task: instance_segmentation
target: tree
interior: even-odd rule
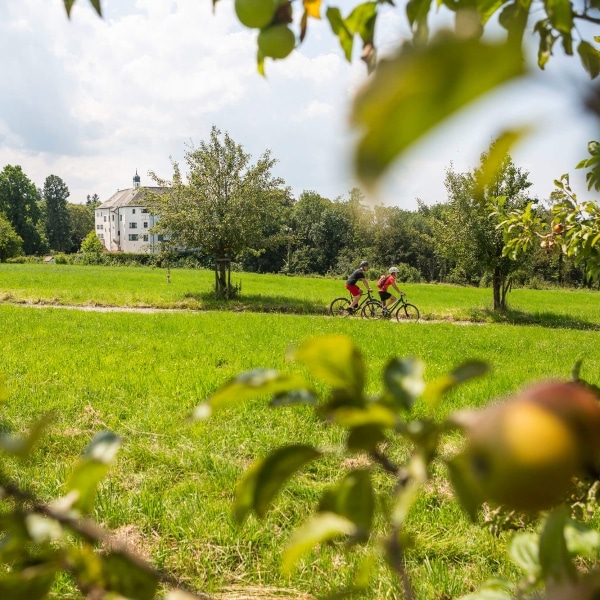
[[[493,144],[489,152],[481,155],[480,164],[473,172],[460,174],[448,169],[445,182],[449,201],[437,223],[436,231],[439,251],[444,256],[453,260],[457,268],[461,270],[470,283],[487,273],[492,276],[493,299],[494,310],[504,309],[506,305],[506,295],[510,288],[509,274],[518,266],[504,254],[504,239],[498,227],[497,211],[499,206],[517,208],[523,208],[529,199],[523,193],[532,184],[527,180],[528,174],[515,166],[508,154],[502,157],[489,177],[485,170],[497,148]]]
[[[20,255],[22,248],[22,240],[14,230],[9,221],[0,213],[0,262],[6,262],[7,259]]]
[[[593,201],[578,201],[577,196],[571,188],[568,174],[564,174],[560,179],[554,181],[556,188],[551,195],[549,212],[550,219],[532,203],[517,208],[499,207],[498,215],[504,234],[505,247],[504,254],[515,260],[529,250],[534,242],[538,242],[547,253],[557,250],[561,254],[574,261],[575,266],[582,268],[589,283],[600,280],[600,205]],[[590,168],[587,175],[588,189],[600,190],[599,166],[598,162],[600,145],[596,142],[590,142],[588,149],[593,158],[579,162],[578,168]]]
[[[262,235],[265,224],[275,217],[283,189],[283,180],[272,176],[271,171],[276,162],[267,149],[254,165],[250,155],[226,133],[221,137],[221,132],[213,125],[208,142],[201,142],[198,148],[191,147],[184,155],[189,171],[184,182],[178,163],[173,161],[173,179],[169,181],[163,180],[151,172],[151,177],[164,189],[162,193],[148,194],[148,208],[160,218],[155,230],[159,233],[169,237],[172,245],[192,249],[197,249],[215,258],[215,290],[217,296],[229,298],[234,293],[230,279],[231,261],[244,250],[259,251],[264,245]]]
[[[101,203],[99,196],[95,193],[96,194],[90,195],[88,193],[86,200],[86,206],[88,206],[92,208],[92,209],[100,205]]]
[[[77,251],[80,247],[83,241],[89,233],[94,231],[94,207],[90,205],[67,203],[67,209],[69,212],[72,226],[71,251]]]
[[[94,231],[90,231],[81,244],[81,251],[85,254],[98,255],[104,251],[104,247],[102,243]]]
[[[40,208],[38,204],[38,195],[36,187],[23,172],[20,166],[7,165],[0,174],[0,213],[4,214],[16,233],[23,240],[23,252],[28,255],[38,254],[44,251],[45,247],[43,237],[38,225],[41,225],[40,218]]]
[[[43,198],[45,202],[45,231],[47,239],[51,249],[62,252],[69,252],[72,247],[73,228],[71,218],[71,214],[68,209],[67,199],[70,194],[67,186],[61,178],[55,175],[49,175],[45,181],[43,191]]]

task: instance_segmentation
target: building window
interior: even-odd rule
[[[138,241],[138,234],[129,234],[128,238],[130,242],[131,241]]]
[[[99,233],[101,234],[98,234],[98,238],[102,240],[104,240],[104,236],[103,233]]]
[[[123,220],[123,216],[121,215],[120,214],[119,220],[122,221]]]
[[[112,221],[114,221],[114,213],[112,216]]]
[[[150,211],[146,208],[142,208],[144,209],[141,209],[141,213],[144,214],[146,214]]]
[[[142,240],[145,242],[149,241],[148,240],[148,236],[149,235],[145,234],[142,236]]]
[[[97,224],[96,227],[97,230],[101,230],[103,228],[102,224]]]
[[[132,229],[136,229],[137,227],[137,222],[130,222],[129,224],[129,228]]]
[[[136,214],[136,209],[134,209],[136,208],[132,209],[132,214]]]
[[[164,241],[164,236],[159,234],[157,237],[158,241],[160,242]]]
[[[103,219],[104,221],[105,223],[107,221],[107,217],[105,215]]]
[[[146,228],[148,228],[149,224],[147,221],[144,221],[143,223],[143,227]]]

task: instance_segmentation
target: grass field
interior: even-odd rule
[[[325,314],[333,297],[347,295],[343,281],[321,278],[297,278],[262,274],[232,273],[232,282],[242,286],[241,298],[225,303],[217,302],[213,298],[214,276],[212,270],[172,270],[169,283],[164,270],[134,267],[97,267],[49,264],[0,264],[0,302],[115,307],[147,307],[198,310],[218,310],[292,313],[297,314]],[[423,320],[432,320],[521,323],[578,329],[599,329],[598,300],[600,293],[580,290],[538,290],[516,289],[508,296],[509,310],[500,315],[492,313],[492,289],[426,284],[402,284],[401,288],[408,294],[408,300],[418,306]],[[377,275],[369,273],[374,290]]]
[[[298,367],[285,361],[286,349],[312,336],[337,332],[348,333],[359,347],[369,367],[368,391],[377,392],[382,368],[392,356],[416,356],[425,361],[428,381],[468,358],[485,358],[493,368],[488,376],[459,388],[445,399],[437,418],[463,406],[480,406],[512,392],[528,381],[553,377],[568,378],[574,361],[583,358],[582,376],[600,383],[600,315],[597,292],[515,290],[510,298],[514,313],[539,325],[496,323],[468,326],[448,322],[397,324],[325,317],[318,314],[343,287],[343,282],[240,274],[243,298],[228,311],[194,311],[150,313],[98,312],[16,306],[6,303],[51,302],[64,305],[175,306],[193,296],[198,308],[209,308],[212,272],[174,271],[170,285],[161,270],[51,265],[0,265],[0,349],[0,368],[10,393],[0,420],[3,431],[22,431],[35,417],[52,410],[53,422],[27,466],[5,460],[5,470],[47,500],[57,497],[74,460],[96,432],[108,428],[125,438],[117,463],[100,490],[95,518],[127,539],[156,564],[169,569],[201,591],[225,593],[223,597],[284,597],[319,596],[347,584],[361,551],[346,556],[336,544],[313,554],[290,579],[279,574],[279,558],[292,529],[304,521],[326,484],[339,480],[347,466],[342,455],[343,432],[317,420],[307,407],[268,408],[267,399],[233,406],[217,413],[206,423],[191,425],[186,420],[192,409],[232,376],[256,367],[274,367],[285,372]],[[445,600],[464,594],[488,577],[516,574],[505,553],[505,535],[495,537],[466,519],[446,487],[441,462],[436,476],[420,498],[410,526],[417,542],[408,555],[409,568],[421,600]],[[240,528],[232,521],[231,506],[236,479],[253,459],[286,442],[305,442],[331,449],[331,457],[306,470],[288,485],[263,523],[252,518]],[[405,286],[410,297],[431,320],[485,319],[492,291],[440,286]],[[367,598],[399,598],[402,594],[385,566],[381,564]],[[55,598],[80,598],[66,577],[56,585]],[[399,460],[406,452],[403,443],[391,442],[389,451]],[[288,304],[302,314],[277,314],[274,307]],[[376,479],[383,498],[391,482],[382,474]]]

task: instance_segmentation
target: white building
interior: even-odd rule
[[[140,187],[140,178],[136,171],[133,181],[133,187],[118,191],[106,201],[95,208],[95,232],[107,250],[137,253],[154,253],[159,251],[159,243],[163,237],[149,232],[157,221],[157,217],[150,214],[144,203],[144,197],[148,191],[157,192],[163,188],[157,187]]]

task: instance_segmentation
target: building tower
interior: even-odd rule
[[[134,178],[133,176],[133,185],[134,189],[136,189],[140,187],[140,177],[137,172],[137,168],[136,171]]]

